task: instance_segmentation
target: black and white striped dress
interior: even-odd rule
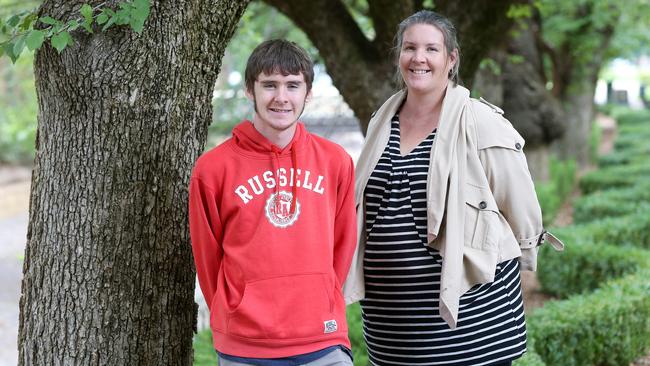
[[[490,365],[504,363],[521,356],[526,350],[526,333],[518,261],[514,259],[497,265],[495,282],[476,286],[461,297],[457,329],[451,330],[439,314],[438,301],[442,258],[437,251],[426,245],[426,182],[431,147],[435,136],[435,130],[411,152],[402,158],[400,151],[399,120],[397,114],[392,121],[389,142],[369,180],[365,191],[366,203],[366,224],[367,238],[364,262],[366,297],[361,303],[364,323],[364,333],[371,365]]]

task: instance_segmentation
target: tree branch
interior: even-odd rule
[[[388,52],[392,49],[394,37],[398,26],[401,21],[413,13],[415,9],[413,1],[377,0],[368,0],[369,12],[371,18],[372,18],[376,35],[374,42],[376,47],[384,52]]]
[[[528,0],[502,0],[480,1],[436,0],[434,10],[450,18],[456,27],[461,48],[461,60],[460,77],[465,85],[471,86],[474,75],[481,61],[491,49],[498,47],[508,39],[508,31],[515,21],[505,15],[512,4],[527,4]]]
[[[351,15],[340,0],[313,0],[309,1],[297,0],[262,0],[266,3],[278,9],[294,22],[297,26],[303,30],[322,54],[328,52],[340,52],[339,45],[345,45],[347,50],[362,50],[366,52],[360,52],[353,58],[362,57],[371,57],[376,56],[376,52]]]

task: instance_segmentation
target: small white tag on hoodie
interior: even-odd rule
[[[328,321],[324,321],[324,333],[331,333],[337,331],[337,329],[338,329],[336,320],[326,320]]]

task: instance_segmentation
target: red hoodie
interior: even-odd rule
[[[340,146],[311,134],[299,122],[293,140],[284,149],[279,149],[257,131],[251,122],[243,121],[233,131],[233,137],[200,157],[196,162],[190,184],[190,230],[199,283],[211,313],[210,321],[215,348],[222,353],[242,357],[275,358],[292,356],[311,352],[335,345],[350,347],[341,287],[346,278],[356,244],[356,220],[354,202],[354,180],[352,159]]]

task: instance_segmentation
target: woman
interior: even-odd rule
[[[526,351],[526,333],[520,283],[520,270],[536,270],[537,247],[547,238],[560,251],[563,244],[543,230],[540,208],[522,149],[524,141],[502,114],[500,109],[485,102],[469,98],[469,91],[458,85],[459,51],[454,26],[445,18],[431,11],[421,11],[404,20],[399,26],[396,42],[398,72],[406,88],[387,100],[371,119],[364,148],[357,164],[356,198],[360,241],[344,291],[348,302],[361,300],[365,337],[371,364],[379,365],[508,365]]]

